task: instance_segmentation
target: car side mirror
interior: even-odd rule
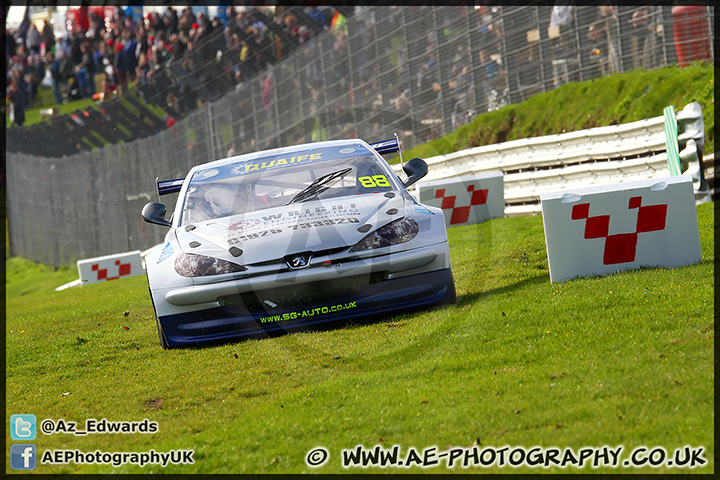
[[[422,178],[427,174],[428,170],[428,164],[422,159],[417,157],[410,160],[404,164],[403,171],[407,174],[408,178],[403,184],[405,188],[410,186]]]
[[[154,202],[150,202],[145,205],[142,210],[141,214],[143,218],[146,222],[163,226],[169,227],[173,224],[167,219],[163,216],[166,214],[167,208],[164,204]]]

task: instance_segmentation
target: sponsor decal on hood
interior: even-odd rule
[[[286,255],[306,251],[316,251],[354,245],[369,232],[405,215],[405,201],[400,195],[390,198],[380,193],[305,202],[195,224],[192,230],[178,229],[177,234],[182,250],[197,252],[197,248],[188,248],[192,242],[201,242],[204,254],[226,258],[229,247],[242,246],[244,263],[253,263],[282,258]]]

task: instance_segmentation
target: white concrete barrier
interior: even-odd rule
[[[648,266],[673,268],[698,263],[701,259],[701,254],[692,176],[683,175],[594,187],[569,189],[540,195],[551,282],[556,283],[579,277],[610,274],[623,270]]]
[[[687,141],[678,143],[677,132],[668,135],[665,129],[667,121],[676,120],[683,125],[686,118],[694,122],[691,128],[685,128],[679,138],[704,135],[702,113],[699,103],[693,102],[680,112],[668,114],[625,124],[594,128],[552,135],[519,139],[497,144],[485,145],[425,159],[429,167],[426,182],[468,175],[480,175],[500,169],[504,174],[505,216],[537,214],[541,211],[540,194],[560,190],[614,184],[673,175],[669,168],[668,144],[675,150],[686,145]],[[696,160],[696,194],[698,202],[709,201],[709,193],[700,188],[699,161]],[[401,164],[392,166],[402,176]],[[690,149],[684,148],[685,157],[692,157]],[[705,142],[698,137],[698,146]],[[695,171],[688,168],[685,173]]]
[[[110,255],[77,261],[77,263],[80,280],[82,284],[101,283],[99,282],[114,280],[123,277],[139,275],[144,275],[145,271],[142,264],[142,260],[140,250],[130,252]]]
[[[505,201],[503,193],[504,185],[502,171],[480,175],[470,175],[427,182],[418,183],[418,194],[420,202],[429,205],[442,208],[446,226],[463,225],[481,223],[491,218],[500,218],[504,216]]]

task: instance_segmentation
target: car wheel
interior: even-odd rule
[[[160,342],[162,349],[168,349],[169,347],[168,343],[158,317],[153,298],[152,291],[149,289],[150,296],[154,314],[155,314],[157,328]]]
[[[451,270],[450,272],[448,286],[448,290],[442,302],[444,304],[456,304],[457,300],[456,295],[456,290],[455,286],[454,277]]]
[[[156,321],[158,332],[160,343],[163,350],[169,349],[169,346],[162,327],[159,321],[156,316]]]

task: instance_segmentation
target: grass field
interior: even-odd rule
[[[169,466],[39,465],[34,473],[324,473],[489,472],[508,473],[680,473],[688,470],[664,467],[616,468],[446,468],[444,462],[434,468],[341,468],[341,451],[357,445],[446,450],[452,447],[490,446],[574,448],[623,446],[622,460],[636,447],[662,447],[670,454],[679,447],[704,447],[705,464],[692,473],[714,473],[714,220],[712,203],[698,207],[703,262],[680,269],[647,269],[550,285],[541,216],[497,219],[483,224],[449,229],[452,262],[458,293],[458,305],[338,328],[198,349],[160,350],[145,277],[136,277],[57,292],[53,288],[77,278],[75,267],[56,270],[15,257],[6,261],[7,414],[26,413],[44,419],[75,421],[83,430],[86,418],[158,422],[157,434],[41,435],[35,441],[39,454],[52,449],[112,452],[194,450],[194,464]],[[322,445],[331,453],[327,464],[313,469],[304,463],[307,453]]]

